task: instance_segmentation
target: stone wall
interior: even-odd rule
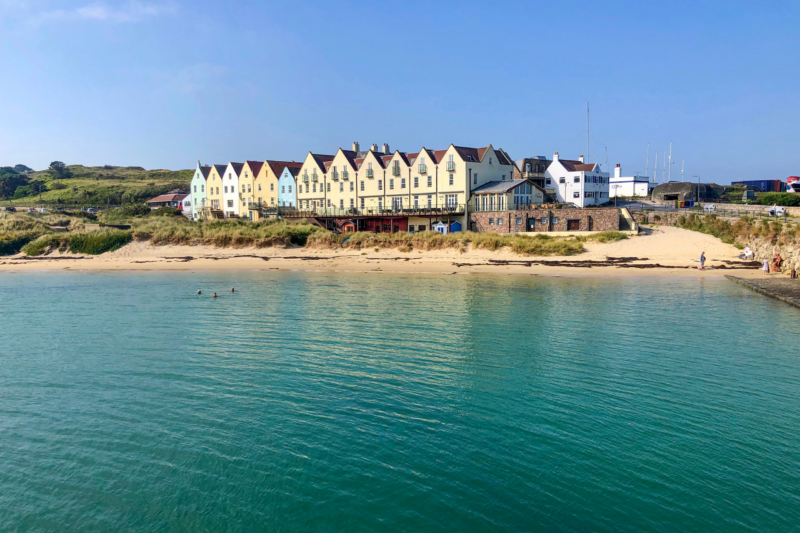
[[[522,232],[590,231],[620,231],[620,217],[618,208],[599,208],[597,209],[540,209],[509,211],[483,212],[470,213],[470,228],[474,231],[485,233],[499,233],[504,234]],[[528,230],[530,219],[534,220],[533,227]]]

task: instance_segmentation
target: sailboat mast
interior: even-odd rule
[[[669,163],[669,181],[671,181],[671,176],[672,156],[672,141],[670,141]]]
[[[654,183],[658,183],[657,179],[658,159],[658,152],[657,150],[655,155],[654,174]]]
[[[590,152],[590,131],[589,110],[589,104],[587,101],[587,149],[586,151],[587,163],[589,162]]]
[[[649,174],[649,156],[650,144],[652,144],[648,141],[647,155],[646,162],[645,171],[645,175],[648,176]]]

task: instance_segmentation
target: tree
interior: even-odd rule
[[[72,175],[71,171],[69,170],[63,162],[57,161],[52,161],[49,167],[50,171],[54,172],[57,178],[62,179],[70,178]]]
[[[27,166],[22,164],[18,164],[13,167],[16,172],[22,174],[33,171],[33,169]]]
[[[14,196],[15,192],[18,187],[26,185],[28,182],[27,176],[20,174],[11,167],[0,167],[0,197],[7,198]]]

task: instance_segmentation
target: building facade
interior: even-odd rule
[[[621,219],[625,217],[618,208],[608,208],[584,209],[577,208],[565,209],[541,209],[475,212],[470,214],[470,229],[477,232],[506,234],[517,233],[565,232],[586,231],[619,231],[626,228],[621,228]]]
[[[622,176],[620,164],[617,164],[614,170],[614,174],[609,180],[609,198],[622,197],[649,197],[651,192],[655,185],[650,183],[649,177],[645,176],[634,176],[626,177]]]
[[[257,209],[251,209],[256,200],[255,181],[261,170],[264,165],[264,161],[245,161],[239,180],[239,187],[242,196],[241,200],[241,218],[247,218],[252,221],[256,221],[260,218]]]
[[[207,197],[206,193],[207,181],[211,170],[211,166],[202,166],[198,160],[197,166],[190,185],[190,199],[191,207],[189,212],[191,220],[198,220],[202,218],[203,214],[203,209],[206,205]]]
[[[296,178],[300,170],[299,166],[285,166],[278,179],[278,207],[293,209],[297,207],[297,185]]]
[[[207,185],[206,206],[203,210],[204,214],[203,218],[209,219],[214,218],[224,218],[223,203],[223,178],[228,165],[212,165],[210,170],[208,179],[206,181]]]
[[[510,210],[524,209],[543,204],[545,200],[545,191],[531,180],[523,180],[499,181],[490,182],[473,190],[470,211],[475,212]]]
[[[239,188],[239,179],[244,167],[244,163],[238,163],[230,162],[226,168],[223,178],[222,208],[225,218],[232,218],[239,217],[242,210],[243,196]]]
[[[558,152],[555,152],[552,163],[548,167],[546,173],[545,184],[554,188],[557,200],[561,203],[571,203],[580,208],[601,205],[609,201],[609,173],[602,172],[599,163],[584,163],[582,154],[578,161],[560,159]]]

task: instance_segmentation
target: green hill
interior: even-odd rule
[[[170,190],[177,189],[188,190],[194,170],[146,170],[140,167],[120,167],[108,165],[100,167],[87,167],[80,165],[68,165],[63,178],[57,179],[57,173],[51,170],[38,171],[25,174],[16,174],[17,178],[24,177],[25,185],[17,184],[12,193],[6,190],[7,197],[0,197],[0,205],[31,206],[59,206],[98,207],[142,202]],[[8,173],[13,170],[4,166]]]

